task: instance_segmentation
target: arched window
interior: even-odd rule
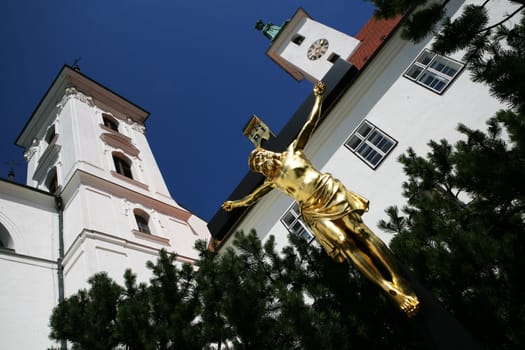
[[[112,156],[114,161],[115,169],[116,172],[131,179],[133,179],[132,173],[131,170],[131,160],[130,160],[122,154],[120,153],[114,152]]]
[[[139,231],[144,233],[151,234],[151,232],[149,226],[149,215],[143,211],[139,209],[135,209],[134,212],[135,219],[137,224],[138,228]]]
[[[53,125],[48,128],[48,129],[45,136],[45,141],[49,144],[51,144],[56,135],[55,126],[56,125]]]
[[[53,167],[49,172],[45,182],[46,186],[51,193],[56,193],[58,189],[58,180],[56,168],[57,167]]]
[[[0,249],[14,249],[13,242],[6,228],[0,223]]]
[[[106,127],[118,132],[118,123],[114,118],[107,114],[102,114],[103,119],[103,123]]]

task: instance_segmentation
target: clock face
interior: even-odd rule
[[[328,40],[323,38],[324,39],[319,39],[314,42],[308,49],[307,53],[307,57],[311,60],[316,60],[323,56],[326,52],[328,50],[329,44]]]

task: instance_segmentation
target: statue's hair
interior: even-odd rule
[[[255,155],[262,150],[260,147],[257,147],[251,152],[248,160],[248,164],[250,168],[250,169],[254,170],[255,168],[254,159],[255,161]]]

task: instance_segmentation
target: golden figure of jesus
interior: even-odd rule
[[[353,192],[346,189],[342,183],[330,174],[318,171],[305,155],[303,151],[320,118],[322,102],[325,86],[321,81],[314,85],[315,103],[306,122],[296,138],[283,153],[275,153],[259,147],[250,153],[249,164],[251,170],[263,174],[266,178],[264,183],[247,196],[239,200],[223,202],[222,208],[227,211],[237,207],[249,206],[273,189],[278,189],[292,198],[298,203],[303,219],[327,253],[337,262],[349,261],[366,276],[384,290],[409,317],[417,313],[419,302],[415,294],[400,274],[391,253],[382,240],[375,235],[362,221],[361,215],[368,210],[368,200]]]

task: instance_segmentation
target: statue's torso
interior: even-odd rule
[[[276,188],[280,190],[296,200],[297,202],[301,203],[307,200],[312,194],[321,175],[322,175],[305,156],[302,151],[294,151],[289,149],[285,152],[281,153],[281,165],[279,171],[274,178],[271,179]]]

